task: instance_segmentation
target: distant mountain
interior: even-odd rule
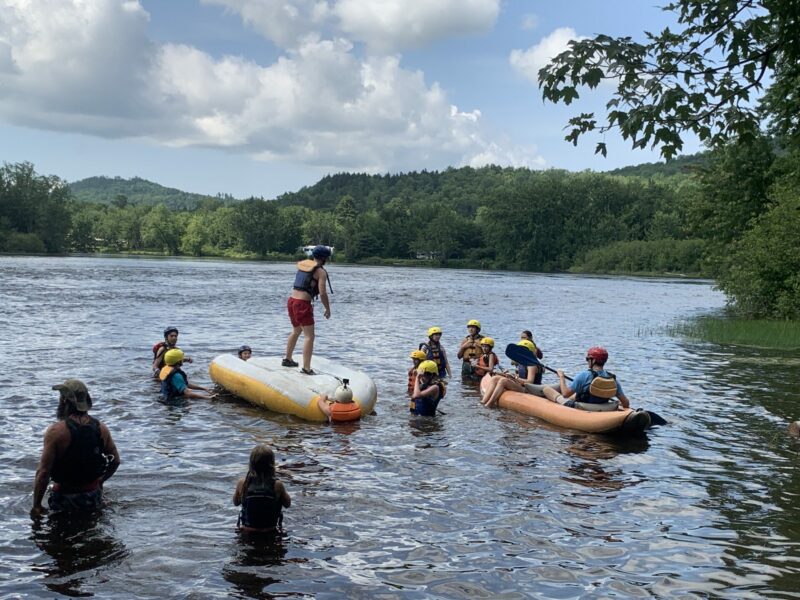
[[[629,166],[608,171],[606,172],[611,175],[649,177],[683,175],[690,173],[695,169],[706,165],[709,157],[708,152],[700,152],[700,153],[683,156],[680,156],[667,162],[645,163]]]
[[[121,201],[123,196],[126,203],[136,205],[153,205],[163,204],[168,208],[174,210],[193,210],[203,203],[212,204],[220,202],[231,203],[237,200],[231,196],[220,194],[213,196],[191,193],[168,187],[137,177],[126,179],[119,177],[100,177],[91,177],[69,184],[75,200],[92,203],[108,204]]]

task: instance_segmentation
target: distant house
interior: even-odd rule
[[[311,256],[312,250],[318,245],[306,245],[301,248],[301,250],[306,256],[310,258]],[[332,246],[326,246],[330,251],[332,256],[334,253],[334,247]]]

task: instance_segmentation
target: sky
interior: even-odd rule
[[[543,104],[535,72],[574,39],[602,33],[643,39],[643,32],[674,25],[673,14],[662,11],[658,0],[569,0],[562,2],[535,0],[0,0],[0,162],[31,161],[38,172],[71,181],[98,175],[143,178],[190,192],[271,198],[314,183],[327,174],[342,172],[394,173],[493,164],[536,169],[605,170],[659,159],[657,151],[634,150],[616,135],[588,137],[576,147],[563,140],[568,119],[579,112],[603,110],[611,88],[588,91],[572,106]],[[608,158],[593,154],[596,141],[608,143]],[[687,154],[702,149],[690,138],[684,149]]]

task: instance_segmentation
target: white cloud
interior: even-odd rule
[[[486,32],[494,26],[499,10],[499,0],[427,0],[423,1],[401,0],[338,0],[332,10],[338,17],[341,30],[354,39],[365,42],[372,49],[382,51],[393,51],[405,48],[422,46],[446,37]]]
[[[526,50],[515,49],[510,53],[509,61],[513,68],[526,78],[533,82],[538,84],[538,71],[543,67],[553,58],[562,52],[568,49],[568,43],[572,40],[581,40],[586,38],[578,35],[573,28],[563,27],[555,30],[543,38],[536,44]]]
[[[529,13],[524,15],[521,24],[521,28],[524,30],[529,31],[533,30],[537,28],[539,24],[539,17],[535,14]]]
[[[140,137],[166,145],[220,148],[265,160],[285,160],[337,169],[388,171],[490,163],[536,166],[541,159],[533,153],[490,138],[477,110],[465,111],[455,107],[437,83],[427,83],[423,73],[402,68],[399,55],[357,55],[350,39],[323,39],[304,25],[294,30],[299,36],[278,60],[266,66],[240,56],[213,57],[199,48],[181,44],[156,45],[146,35],[149,16],[137,1],[97,0],[0,0],[0,118],[10,124],[108,137]],[[304,6],[309,24],[324,3],[309,1]],[[428,38],[435,27],[421,30],[416,39]]]

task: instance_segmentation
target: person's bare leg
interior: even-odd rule
[[[286,348],[286,353],[285,358],[292,361],[293,352],[297,342],[300,335],[303,330],[301,327],[294,327],[288,338]]]
[[[549,386],[545,386],[543,390],[544,396],[549,400],[553,402],[557,402],[557,398],[561,395],[560,390]]]
[[[490,380],[482,396],[481,401],[482,405],[486,405],[488,397],[489,399],[501,378],[498,376],[493,376]]]
[[[313,350],[315,335],[315,325],[310,325],[308,326],[303,326],[302,331],[304,336],[303,355],[303,367],[306,371],[311,369],[311,361]]]

